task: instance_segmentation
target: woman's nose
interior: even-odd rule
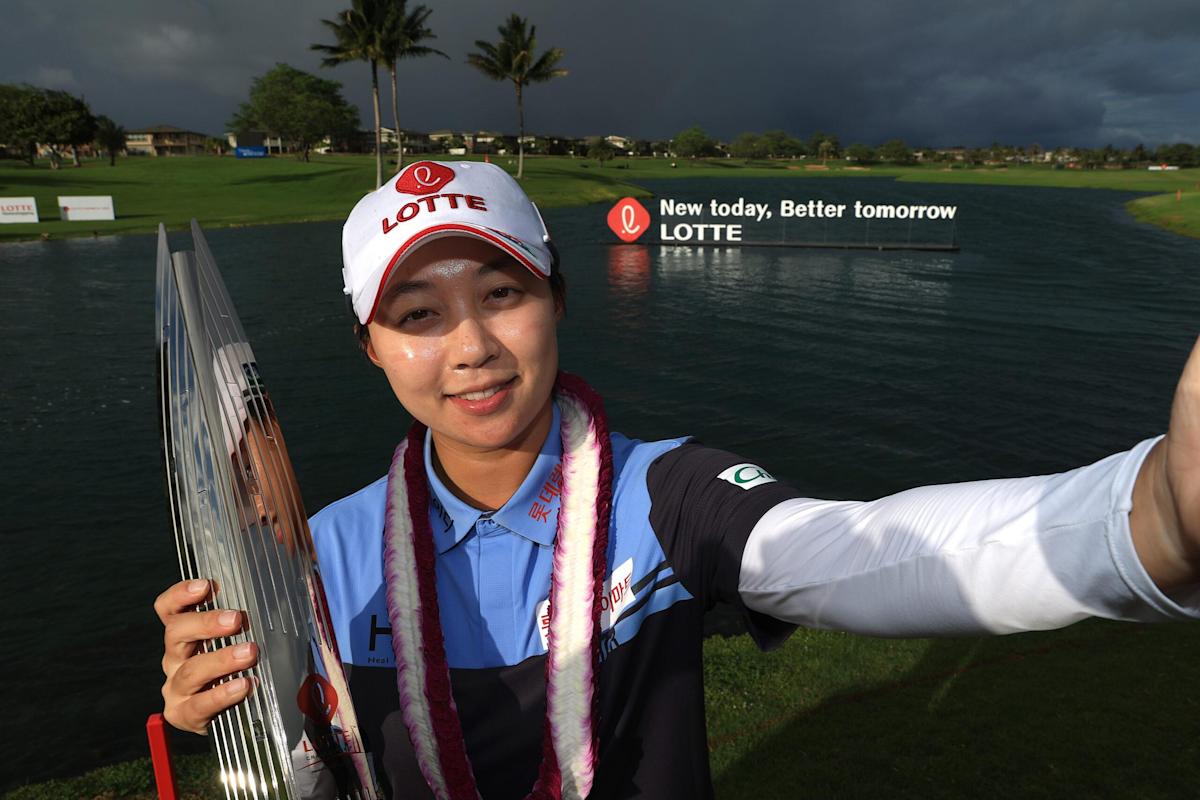
[[[456,369],[481,367],[497,355],[498,350],[496,341],[486,326],[472,316],[463,318],[455,330],[455,349]]]

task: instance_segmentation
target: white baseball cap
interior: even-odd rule
[[[550,237],[539,212],[515,180],[499,166],[490,163],[421,161],[411,164],[379,188],[361,198],[344,223],[342,236],[344,293],[348,296],[356,317],[364,326],[373,318],[379,294],[394,269],[423,244],[446,236],[467,236],[490,243],[513,257],[535,274],[547,279],[553,259],[549,245]]]

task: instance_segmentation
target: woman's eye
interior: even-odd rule
[[[418,309],[408,313],[401,318],[400,324],[404,324],[408,322],[414,322],[421,321],[428,318],[431,312],[427,309]]]
[[[519,290],[512,287],[498,287],[490,292],[490,296],[496,299],[504,299],[515,295]]]

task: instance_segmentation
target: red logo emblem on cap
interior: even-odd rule
[[[610,210],[607,217],[608,226],[623,242],[632,242],[639,238],[650,226],[650,214],[639,201],[631,197],[626,197],[617,202]]]
[[[417,195],[424,195],[438,192],[455,177],[454,171],[443,164],[425,161],[411,164],[399,177],[395,183],[395,188],[398,192]]]
[[[303,714],[318,723],[329,724],[338,706],[338,697],[333,687],[328,680],[317,674],[310,674],[302,684],[297,695],[297,704]]]

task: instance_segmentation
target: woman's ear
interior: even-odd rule
[[[382,368],[382,363],[376,352],[373,344],[373,340],[368,337],[365,342],[364,351],[371,362],[376,366]]]

